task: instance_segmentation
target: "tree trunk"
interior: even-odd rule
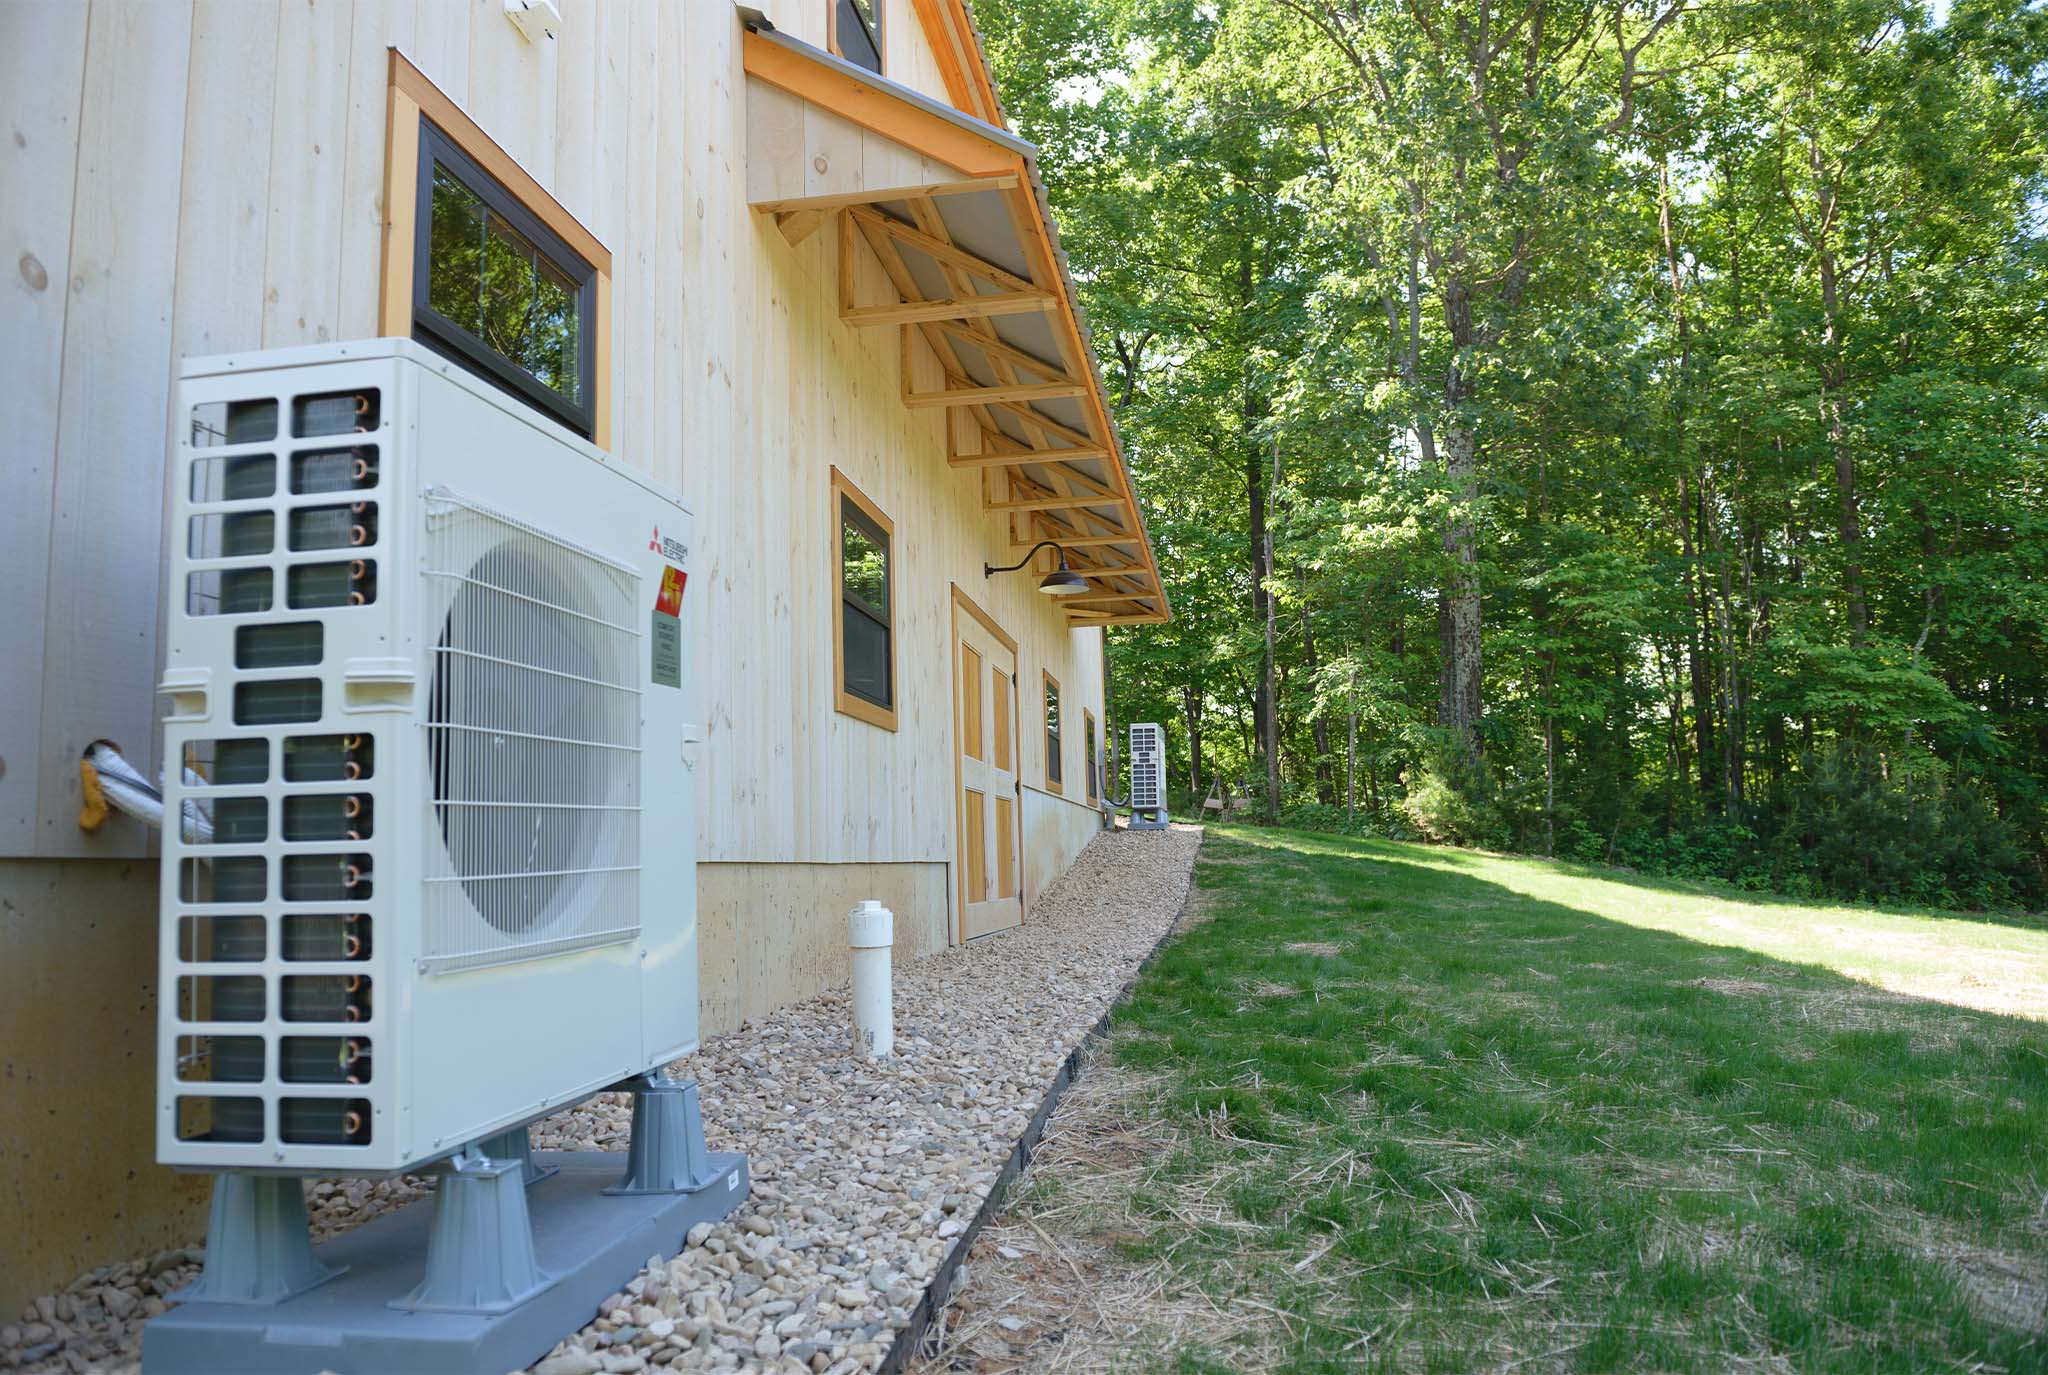
[[[1319,804],[1334,807],[1336,799],[1334,760],[1328,719],[1317,706],[1310,718],[1311,739],[1315,755],[1313,766]],[[1302,639],[1303,667],[1311,684],[1316,680],[1319,667],[1318,648],[1304,597],[1299,621]],[[1296,587],[1303,587],[1306,581],[1297,572]]]
[[[1477,566],[1477,532],[1472,510],[1476,492],[1477,460],[1476,435],[1468,425],[1447,426],[1442,436],[1445,465],[1452,489],[1453,513],[1442,544],[1453,563],[1439,598],[1439,627],[1441,658],[1438,724],[1454,730],[1467,752],[1475,757],[1480,751],[1479,725],[1482,707],[1481,598]]]
[[[1704,586],[1700,564],[1701,549],[1695,538],[1695,500],[1703,513],[1705,498],[1703,491],[1696,492],[1686,473],[1680,476],[1680,520],[1682,552],[1686,568],[1684,588],[1688,627],[1687,657],[1694,724],[1693,754],[1697,762],[1699,794],[1711,809],[1716,806],[1718,795],[1713,777],[1715,756],[1713,675],[1707,647],[1708,609],[1703,598]]]
[[[1682,465],[1679,479],[1679,522],[1685,568],[1685,600],[1688,616],[1688,669],[1694,712],[1694,755],[1697,761],[1699,793],[1710,808],[1717,808],[1719,795],[1712,776],[1714,755],[1713,677],[1706,646],[1710,643],[1705,575],[1700,563],[1706,547],[1707,497],[1704,471],[1696,478]],[[1676,394],[1673,410],[1674,438],[1682,464],[1686,464],[1685,445],[1690,378],[1690,322],[1672,218],[1668,161],[1659,160],[1659,217],[1679,352]]]
[[[1202,694],[1193,683],[1183,685],[1183,708],[1187,731],[1190,763],[1190,788],[1198,798],[1201,794],[1200,781],[1203,769],[1202,730]]]
[[[1270,545],[1268,529],[1268,497],[1265,460],[1248,438],[1245,446],[1248,513],[1248,535],[1252,590],[1252,609],[1257,624],[1268,626],[1272,612],[1270,592],[1268,588]],[[1265,756],[1270,768],[1273,758],[1268,746],[1269,724],[1274,718],[1275,681],[1271,638],[1263,646],[1260,669],[1253,691],[1253,732],[1255,753]],[[1244,407],[1249,412],[1249,398]]]
[[[1278,717],[1277,644],[1277,609],[1271,594],[1264,596],[1262,694],[1265,706],[1261,727],[1261,752],[1264,757],[1268,806],[1276,817],[1281,806]],[[1264,575],[1270,576],[1274,566],[1274,545],[1270,520],[1262,519]],[[1280,459],[1277,443],[1272,450],[1272,466],[1268,493],[1277,492],[1280,479]]]
[[[1555,765],[1556,745],[1556,725],[1554,716],[1546,715],[1544,724],[1545,746],[1545,854],[1551,856],[1555,855],[1555,834],[1554,829],[1556,785]]]
[[[1817,137],[1809,136],[1810,167],[1817,184],[1819,205],[1818,230],[1811,237],[1821,292],[1824,326],[1822,363],[1820,367],[1821,407],[1833,464],[1837,503],[1837,531],[1843,557],[1842,585],[1850,648],[1861,648],[1867,635],[1868,613],[1861,558],[1861,532],[1854,457],[1843,407],[1848,378],[1842,323],[1841,278],[1834,242],[1828,233],[1838,213],[1835,189]]]
[[[1358,715],[1355,710],[1347,715],[1347,746],[1345,786],[1347,825],[1355,823],[1356,798],[1356,771]]]

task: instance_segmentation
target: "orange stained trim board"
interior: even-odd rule
[[[746,73],[967,174],[979,176],[1021,172],[1021,158],[1012,149],[824,65],[749,31],[743,35],[743,65]]]
[[[610,447],[611,395],[611,254],[605,246],[395,47],[388,49],[387,115],[384,196],[385,217],[380,276],[379,333],[390,338],[412,336],[414,258],[418,231],[417,183],[421,118],[428,120],[484,169],[596,271],[595,319],[589,321],[596,395],[592,400],[593,442],[604,450]]]
[[[961,0],[912,0],[913,6],[937,60],[950,102],[957,108],[993,124],[1001,124],[1000,111],[991,80],[981,59],[971,24]]]
[[[1051,274],[1066,354],[1072,360],[1086,360],[1090,355],[1082,336],[1074,306],[1054,267],[1058,263],[1049,229],[1028,187],[1031,172],[1024,158],[1011,148],[983,137],[749,31],[743,35],[743,66],[747,73],[973,176],[1016,176],[1010,210],[1042,270]],[[913,0],[930,37],[933,19],[971,48],[972,36],[960,0]],[[1150,561],[1152,548],[1120,452],[1115,463],[1117,492],[1129,506]],[[1104,445],[1116,447],[1101,391],[1091,387],[1086,400]],[[985,68],[974,73],[986,95],[991,116],[996,111],[993,92]]]

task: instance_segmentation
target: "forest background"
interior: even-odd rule
[[[1241,790],[1254,813],[1302,824],[1529,852],[1805,894],[1974,907],[2042,906],[2048,882],[2048,8],[2015,0],[1525,0],[977,0],[977,15],[1014,125],[1038,145],[1173,605],[1174,621],[1111,636],[1113,718],[1167,723],[1179,804]]]

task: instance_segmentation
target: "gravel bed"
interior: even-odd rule
[[[1116,832],[1097,837],[1016,930],[932,955],[895,971],[896,1055],[876,1064],[852,1056],[847,991],[838,989],[714,1038],[676,1070],[699,1081],[710,1146],[747,1152],[754,1180],[751,1200],[723,1223],[694,1228],[681,1255],[655,1258],[585,1326],[532,1368],[536,1375],[591,1375],[658,1368],[829,1372],[839,1375],[876,1368],[955,1240],[968,1226],[1063,1060],[1172,924],[1187,892],[1200,830],[1179,826],[1163,832]],[[0,1333],[0,1370],[137,1372],[141,1321],[163,1309],[163,1296],[195,1277],[198,1251],[187,1248],[100,1269],[30,1306]],[[307,1188],[316,1236],[329,1236],[427,1192],[425,1179],[312,1181]],[[605,1094],[534,1126],[535,1149],[625,1150],[631,1100]]]

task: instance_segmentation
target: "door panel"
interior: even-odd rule
[[[969,939],[1020,924],[1022,918],[1020,809],[1018,791],[1014,677],[1016,653],[976,617],[963,613],[956,617],[958,644],[955,690],[959,788],[958,880],[960,889],[960,939]]]
[[[1018,894],[1015,879],[1015,809],[1011,799],[999,797],[996,802],[995,830],[997,886],[994,897],[1007,898]]]
[[[967,758],[979,761],[985,757],[981,689],[982,658],[971,646],[964,644],[960,648],[962,687],[961,716],[961,747]]]
[[[970,904],[984,901],[988,896],[986,866],[986,843],[969,843],[965,848],[966,876],[966,891]],[[982,841],[986,837],[984,795],[977,790],[969,789],[964,794],[966,825],[966,835],[974,841]]]
[[[995,768],[1006,773],[1013,770],[1011,747],[1013,732],[1011,720],[1011,680],[1008,672],[999,664],[990,670],[991,714],[994,731],[992,746],[992,761]]]

